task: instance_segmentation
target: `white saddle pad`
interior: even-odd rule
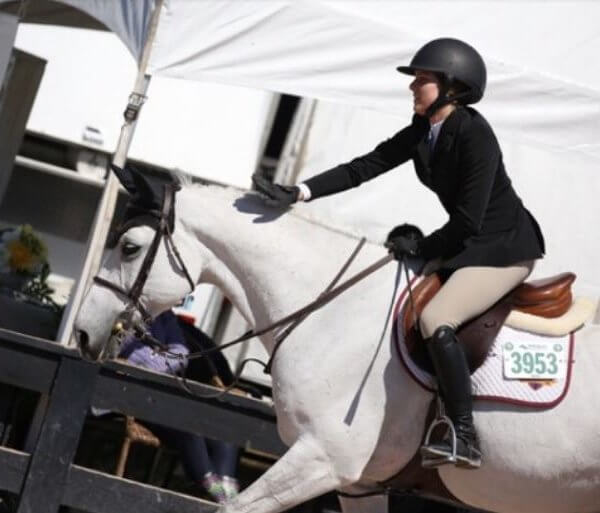
[[[548,408],[557,405],[567,394],[571,376],[573,356],[574,333],[558,337],[549,337],[516,330],[507,326],[503,326],[490,350],[488,357],[481,367],[472,375],[472,392],[475,400],[499,401],[540,408]],[[566,368],[563,376],[555,379],[517,379],[508,377],[517,365],[505,365],[504,360],[512,357],[508,350],[518,347],[538,348],[543,351],[560,346]],[[422,386],[430,391],[435,392],[437,388],[435,377],[418,367],[410,357],[403,337],[402,324],[404,309],[410,307],[407,294],[403,292],[396,306],[393,333],[400,358],[412,377]],[[536,363],[528,360],[527,364]]]

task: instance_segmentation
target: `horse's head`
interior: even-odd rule
[[[118,354],[120,338],[135,326],[139,325],[176,304],[193,289],[200,272],[200,264],[194,256],[197,248],[195,238],[175,215],[175,195],[180,186],[174,181],[159,180],[145,175],[130,167],[123,169],[112,167],[119,179],[131,196],[125,218],[118,232],[111,235],[116,243],[94,281],[81,306],[75,324],[75,330],[79,347],[84,356],[96,360],[113,358]]]

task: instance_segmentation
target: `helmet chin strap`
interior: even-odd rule
[[[446,105],[454,101],[445,94],[440,93],[438,97],[426,110],[425,114],[427,118],[431,119],[436,112],[441,108]]]
[[[434,102],[428,107],[425,113],[425,116],[430,119],[438,110],[446,105],[466,97],[470,94],[470,91],[464,91],[458,94],[450,95],[449,94],[453,81],[453,77],[444,75],[444,76],[439,77],[440,83],[440,91],[438,96]]]

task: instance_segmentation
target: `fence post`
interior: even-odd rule
[[[11,419],[15,401],[15,398],[17,393],[15,388],[9,385],[4,384],[0,384],[0,445],[4,445],[8,441],[12,427]]]
[[[46,410],[38,433],[32,433],[33,449],[19,498],[17,513],[57,513],[64,495],[69,469],[76,451],[87,411],[89,407],[95,385],[95,379],[100,366],[81,360],[63,357],[57,371],[52,388],[49,393]]]

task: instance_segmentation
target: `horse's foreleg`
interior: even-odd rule
[[[362,497],[351,497],[340,495],[338,497],[343,513],[388,513],[388,507],[389,499],[387,495],[381,494]],[[340,490],[349,495],[357,495],[366,494],[374,489],[370,487],[363,487],[358,484]]]
[[[305,501],[338,488],[341,484],[341,479],[334,474],[332,465],[321,447],[310,439],[301,436],[291,447],[265,474],[233,500],[222,507],[218,513],[276,513],[290,508]]]

